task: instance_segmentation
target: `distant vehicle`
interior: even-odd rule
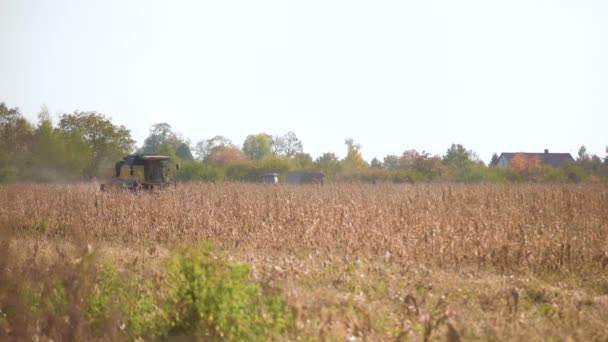
[[[104,191],[111,187],[133,190],[148,190],[163,189],[170,185],[175,185],[175,174],[171,165],[171,160],[168,156],[152,154],[133,154],[125,157],[120,161],[116,162],[112,175],[107,184],[101,184],[101,190]],[[175,169],[179,170],[179,165],[175,164]]]
[[[318,171],[292,171],[287,173],[287,184],[314,184],[323,185],[324,181],[325,173]]]
[[[278,184],[279,180],[279,175],[276,173],[269,173],[262,175],[260,178],[261,182],[265,184]]]

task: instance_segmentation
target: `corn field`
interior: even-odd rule
[[[156,272],[160,261],[172,247],[206,239],[225,252],[230,260],[251,265],[250,277],[253,282],[277,289],[291,308],[295,327],[277,339],[399,340],[460,339],[607,339],[608,331],[608,186],[603,184],[569,185],[475,185],[447,184],[395,185],[269,186],[257,184],[182,184],[168,191],[144,193],[122,192],[100,192],[95,184],[74,185],[0,185],[0,231],[8,242],[14,266],[23,264],[36,249],[41,265],[62,255],[73,253],[83,246],[94,249],[141,274]]]

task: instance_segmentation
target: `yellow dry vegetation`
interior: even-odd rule
[[[295,327],[284,339],[323,340],[458,340],[462,339],[505,340],[606,340],[608,336],[608,189],[607,185],[465,185],[461,184],[278,186],[227,184],[184,184],[170,191],[145,193],[119,192],[98,192],[95,185],[0,185],[0,226],[16,264],[26,262],[36,249],[39,266],[61,255],[77,255],[76,250],[88,245],[103,255],[142,274],[153,274],[172,247],[207,239],[224,251],[230,260],[251,265],[250,278],[260,286],[278,289],[293,312]]]

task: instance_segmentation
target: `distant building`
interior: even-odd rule
[[[323,185],[324,181],[325,174],[323,172],[315,171],[292,171],[287,173],[287,184],[318,184]]]
[[[261,182],[267,184],[278,184],[278,174],[276,173],[269,173],[261,176]]]
[[[543,153],[526,153],[522,152],[518,153],[509,153],[503,152],[499,157],[496,162],[496,166],[501,167],[508,167],[511,161],[514,157],[519,155],[524,157],[529,160],[538,160],[542,164],[554,167],[559,167],[570,162],[574,162],[573,157],[568,153],[549,153],[549,149],[545,149]]]

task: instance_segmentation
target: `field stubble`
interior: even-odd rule
[[[51,185],[5,185],[0,187],[0,228],[12,238],[11,248],[25,260],[34,248],[42,249],[39,259],[54,259],[59,249],[74,250],[78,244],[88,244],[126,265],[137,265],[138,272],[152,272],[171,246],[207,239],[218,246],[233,260],[252,264],[251,277],[257,283],[279,288],[294,312],[296,331],[292,337],[384,339],[472,338],[513,339],[536,337],[599,339],[608,338],[608,188],[604,185],[463,185],[447,184],[403,185],[270,186],[248,184],[189,184],[170,191],[153,193],[99,192],[93,184],[71,186]]]

